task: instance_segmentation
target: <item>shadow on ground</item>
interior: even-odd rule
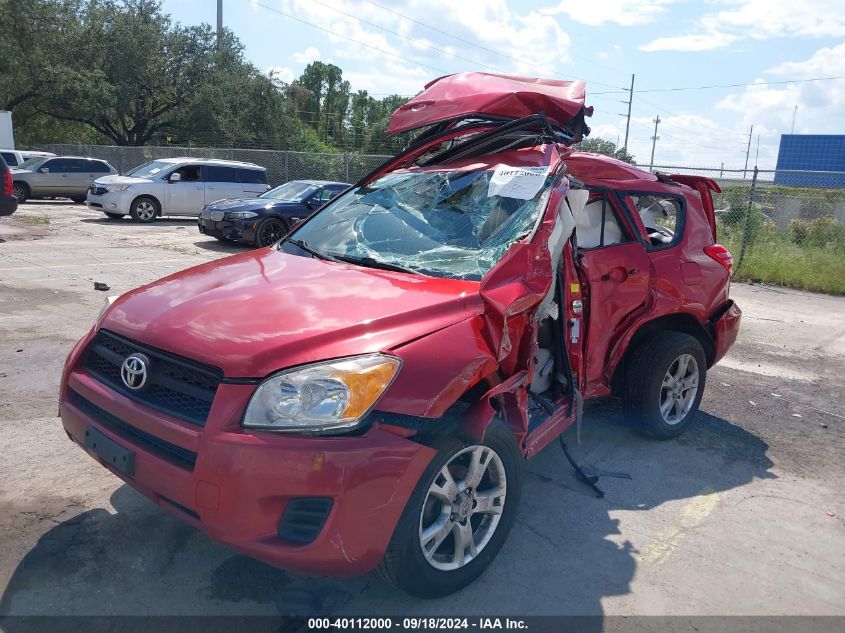
[[[580,446],[571,432],[566,436],[577,460],[605,470],[629,472],[633,479],[602,479],[607,495],[599,500],[574,477],[556,442],[531,461],[518,520],[504,548],[489,570],[471,586],[457,594],[437,601],[417,601],[389,588],[373,576],[348,580],[317,578],[291,574],[235,554],[167,514],[124,485],[111,496],[113,509],[98,508],[85,511],[47,531],[18,565],[0,602],[0,614],[139,614],[326,615],[334,613],[369,615],[448,615],[453,614],[602,615],[602,598],[628,593],[638,563],[631,544],[621,538],[619,521],[610,516],[614,510],[647,511],[667,502],[743,486],[758,478],[772,478],[766,444],[760,438],[725,420],[705,414],[680,440],[659,443],[641,438],[626,427],[616,404],[604,403],[589,409]],[[14,619],[3,623],[13,633]]]

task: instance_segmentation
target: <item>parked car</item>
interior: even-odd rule
[[[36,157],[24,162],[12,170],[14,193],[20,204],[31,198],[66,197],[77,203],[84,202],[88,188],[96,179],[104,174],[117,174],[116,170],[104,160],[83,157],[64,156],[60,157]]]
[[[16,150],[0,149],[0,155],[6,162],[9,167],[15,167],[20,165],[26,161],[33,158],[50,157],[57,156],[54,153],[48,152],[25,150]]]
[[[252,250],[177,273],[126,294],[107,306],[69,355],[61,385],[60,413],[67,435],[107,468],[167,510],[239,551],[281,567],[323,574],[356,574],[378,568],[386,580],[417,597],[442,596],[467,585],[490,564],[508,537],[522,492],[525,462],[581,418],[583,400],[618,394],[631,425],[655,438],[673,438],[692,425],[705,387],[706,371],[724,355],[737,336],[741,313],[730,298],[731,254],[716,243],[711,192],[718,186],[706,177],[657,175],[607,157],[572,150],[585,133],[584,84],[465,72],[436,80],[390,117],[390,134],[428,127],[404,150],[305,220],[274,248]],[[653,227],[645,225],[636,205],[645,198],[666,202]]]
[[[13,194],[13,183],[11,171],[2,156],[0,156],[0,217],[11,215],[16,211],[18,204],[18,200]]]
[[[198,218],[198,228],[200,233],[212,236],[218,239],[245,242],[259,247],[271,245],[278,241],[295,225],[343,191],[350,187],[348,183],[314,180],[300,180],[285,183],[260,195],[256,198],[221,200],[206,205]]]
[[[235,198],[251,198],[268,191],[266,168],[250,163],[223,160],[186,158],[182,157],[155,160],[139,166],[122,176],[109,176],[97,179],[88,191],[87,202],[89,209],[102,211],[110,218],[116,219],[129,214],[136,222],[151,223],[161,216],[189,216],[196,217],[206,204],[222,199]]]

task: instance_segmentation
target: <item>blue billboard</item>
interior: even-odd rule
[[[776,172],[774,182],[782,185],[806,187],[833,188],[845,188],[845,135],[781,135],[781,137],[776,170],[789,170],[843,172],[837,174]]]

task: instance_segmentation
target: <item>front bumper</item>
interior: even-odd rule
[[[88,452],[123,480],[157,504],[235,550],[280,567],[308,572],[344,575],[362,574],[374,568],[382,557],[409,496],[434,454],[434,450],[375,427],[358,436],[334,437],[303,437],[262,432],[246,433],[240,426],[240,416],[256,386],[221,383],[204,428],[182,422],[139,404],[103,385],[76,364],[90,335],[71,352],[63,381],[60,409],[62,423],[71,440],[84,447],[85,430],[93,427],[134,454],[134,472],[130,477]],[[279,525],[285,509],[293,499],[314,497],[331,498],[331,508],[316,538],[305,545],[279,537]],[[171,453],[155,449],[155,441],[193,458],[176,460]],[[114,420],[120,420],[130,431],[115,426]]]
[[[125,215],[129,214],[132,199],[136,194],[130,191],[114,192],[109,192],[99,195],[93,194],[89,189],[86,199],[86,204],[90,210],[106,213],[119,214]]]
[[[255,230],[259,221],[254,219],[242,220],[224,220],[216,221],[206,218],[205,219],[200,216],[198,219],[198,230],[202,234],[224,239],[254,243],[255,239]]]

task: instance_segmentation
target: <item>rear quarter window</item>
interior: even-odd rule
[[[267,184],[266,172],[262,170],[254,169],[239,168],[237,171],[238,181],[245,184]]]
[[[98,173],[106,173],[110,172],[110,167],[105,162],[97,160],[90,160],[90,171]]]
[[[17,158],[14,153],[8,152],[2,152],[0,155],[8,166],[18,166]]]
[[[679,198],[657,194],[642,193],[628,195],[629,203],[639,216],[646,233],[645,237],[652,248],[663,248],[677,243],[680,238],[684,222],[684,206]]]
[[[237,169],[230,167],[209,165],[205,167],[205,182],[238,182],[236,170]]]

